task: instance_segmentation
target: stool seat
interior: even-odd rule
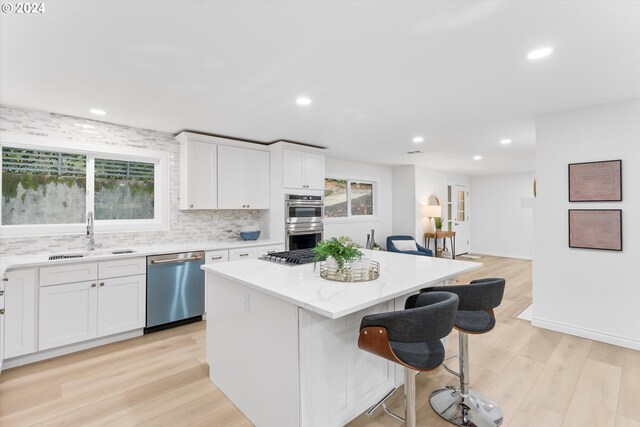
[[[397,358],[406,364],[411,366],[419,370],[431,370],[439,366],[444,360],[445,354],[445,350],[440,340],[435,341],[414,343],[394,342],[390,340],[390,345]]]
[[[454,323],[454,327],[464,332],[473,333],[482,333],[487,332],[495,327],[495,317],[491,315],[486,311],[482,310],[478,311],[474,311],[458,310]]]

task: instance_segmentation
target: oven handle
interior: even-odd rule
[[[323,233],[323,228],[314,228],[316,229],[296,230],[287,230],[287,234],[288,236],[306,234],[310,234]]]
[[[308,206],[315,207],[320,206],[321,208],[324,204],[324,202],[322,201],[287,201],[286,204],[288,206]]]

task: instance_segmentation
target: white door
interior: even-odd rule
[[[320,190],[324,190],[324,156],[306,153],[305,158],[305,180],[306,188]]]
[[[449,218],[451,230],[456,232],[455,243],[455,256],[469,252],[470,242],[469,207],[470,207],[469,194],[469,187],[461,185],[452,185],[450,188]]]
[[[186,208],[191,209],[217,209],[217,145],[208,143],[190,141],[188,144],[187,154],[188,158],[188,180],[187,184],[188,202]]]
[[[301,151],[287,149],[283,149],[283,187],[288,188],[304,188],[304,167],[305,153]]]
[[[77,283],[43,287],[40,288],[39,312],[39,350],[43,350],[87,340],[97,337],[97,285],[96,281]]]
[[[11,270],[6,275],[8,279],[5,283],[4,301],[5,311],[4,321],[5,325],[4,358],[10,358],[36,352],[36,309],[37,273],[35,268],[23,270]]]
[[[245,186],[245,157],[246,149],[221,145],[218,148],[218,178],[219,182],[218,197],[218,209],[239,209],[246,208],[247,203],[244,190]]]
[[[100,280],[98,288],[98,311],[97,334],[100,337],[142,328],[145,326],[146,286],[146,275],[133,276]]]
[[[270,165],[269,152],[256,150],[247,149],[245,155],[245,167],[244,171],[245,175],[244,187],[245,199],[248,207],[252,209],[270,209]]]

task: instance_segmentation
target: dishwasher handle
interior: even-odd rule
[[[183,258],[175,258],[163,260],[150,260],[151,264],[163,264],[170,263],[187,262],[200,260],[204,257],[200,256],[191,256],[193,257]]]

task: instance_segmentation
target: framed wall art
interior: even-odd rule
[[[602,250],[622,251],[622,210],[618,209],[588,210],[586,209],[571,209],[569,212],[569,248],[597,249]]]
[[[569,164],[568,170],[569,180],[569,202],[575,202],[618,201],[622,201],[622,171],[621,160],[605,161]]]

